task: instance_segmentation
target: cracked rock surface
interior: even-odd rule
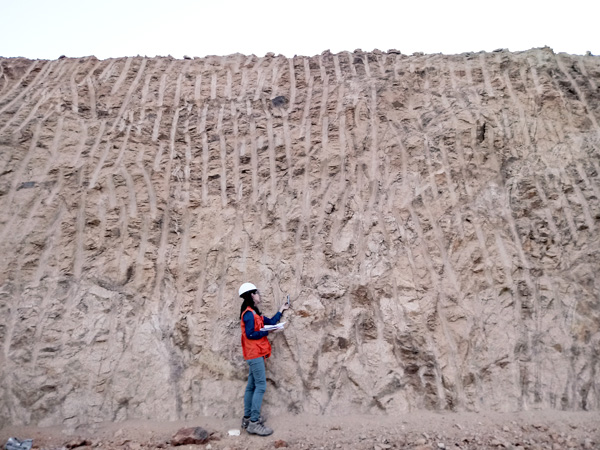
[[[600,57],[559,54],[545,47],[517,53],[504,52],[406,56],[396,52],[346,52],[308,57],[236,55],[178,60],[173,58],[65,59],[50,61],[0,57],[0,424],[76,427],[86,423],[132,419],[183,420],[201,416],[238,417],[248,369],[241,355],[238,286],[248,280],[258,285],[264,296],[263,312],[272,316],[288,292],[292,299],[285,332],[271,337],[274,357],[267,362],[268,389],[263,408],[271,414],[397,414],[420,410],[457,411],[600,410]]]

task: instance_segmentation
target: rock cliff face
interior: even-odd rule
[[[181,419],[204,415],[239,416],[247,369],[241,356],[238,287],[245,280],[259,285],[265,300],[263,312],[271,316],[288,292],[293,298],[286,331],[272,337],[274,353],[267,366],[266,412],[347,413],[391,413],[415,410],[600,410],[600,57],[557,54],[546,48],[519,53],[506,52],[408,56],[395,52],[323,54],[315,57],[231,56],[178,60],[169,58],[69,59],[42,61],[0,58],[0,422],[50,425],[136,418]]]

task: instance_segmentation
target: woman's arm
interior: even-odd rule
[[[262,338],[269,335],[267,331],[254,331],[255,322],[254,321],[254,316],[251,311],[247,311],[243,316],[246,338],[255,340]]]
[[[265,316],[263,316],[265,325],[274,325],[278,323],[281,320],[283,312],[289,308],[289,305],[286,303],[284,303],[276,314],[271,318],[269,318]]]
[[[280,320],[282,316],[282,312],[278,312],[271,318],[264,316],[263,317],[265,325],[273,325],[277,324]]]

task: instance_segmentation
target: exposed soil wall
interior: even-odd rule
[[[473,53],[451,56],[356,52],[292,58],[235,55],[186,60],[152,58],[28,60],[0,58],[0,423],[48,425],[137,418],[184,419],[199,415],[238,416],[247,372],[240,348],[238,285],[247,280],[258,285],[266,301],[263,312],[273,314],[287,292],[293,297],[286,332],[272,337],[273,357],[268,363],[266,407],[275,412],[382,414],[420,409],[504,411],[538,409],[600,410],[600,57],[557,54],[546,48],[519,53]]]

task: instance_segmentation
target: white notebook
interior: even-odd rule
[[[279,329],[283,329],[286,322],[282,322],[275,325],[267,325],[260,329],[260,331],[271,331]]]

